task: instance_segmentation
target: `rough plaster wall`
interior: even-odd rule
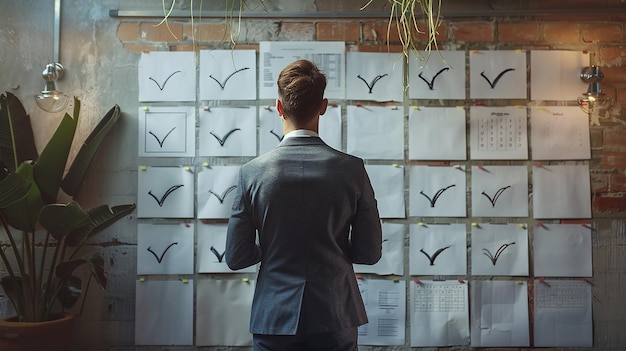
[[[137,99],[137,62],[140,55],[122,49],[116,34],[119,21],[108,16],[108,10],[122,5],[132,9],[140,8],[141,3],[152,10],[156,0],[146,1],[135,0],[127,2],[114,0],[63,0],[62,15],[60,60],[66,68],[66,76],[58,82],[61,89],[80,98],[83,102],[82,117],[77,139],[83,139],[101,116],[115,104],[119,104],[124,114],[121,121],[102,147],[86,180],[79,201],[87,206],[103,203],[118,204],[136,201],[137,130],[136,113],[139,106]],[[111,227],[98,241],[107,262],[109,286],[105,293],[92,289],[75,335],[79,350],[102,350],[126,350],[196,350],[196,347],[134,347],[134,297],[136,254],[136,219],[132,216]],[[52,56],[53,0],[0,1],[0,46],[2,50],[0,62],[0,90],[13,92],[21,98],[32,117],[39,145],[43,144],[60,119],[60,114],[47,114],[38,110],[32,98],[42,87],[41,71]],[[596,350],[622,350],[626,344],[626,301],[621,294],[626,288],[626,221],[620,218],[604,218],[593,221],[595,226],[593,246],[594,282],[593,294],[595,338]],[[270,39],[289,40],[293,38],[281,33],[275,22],[267,21],[246,21],[241,33],[247,43]],[[268,0],[268,6],[291,10],[312,9],[313,1]],[[363,348],[371,350],[390,350],[402,348]],[[178,164],[179,160],[170,160],[172,165]]]

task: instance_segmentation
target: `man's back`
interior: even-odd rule
[[[327,146],[317,137],[295,137],[284,140],[276,149],[242,166],[237,198],[229,225],[229,238],[237,238],[237,228],[258,229],[260,245],[261,265],[252,309],[251,332],[262,334],[294,334],[299,323],[308,332],[326,332],[360,325],[367,321],[352,268],[352,263],[374,264],[381,255],[380,226],[375,198],[361,159],[337,151]],[[249,256],[259,252],[247,252],[251,247],[239,247],[235,241],[229,239],[226,258],[230,268],[238,269],[256,260]]]

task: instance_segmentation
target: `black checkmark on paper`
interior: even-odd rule
[[[422,249],[420,249],[420,252],[425,255],[428,259],[432,267],[434,264],[435,259],[444,251],[450,247],[452,246],[450,245],[438,249],[438,250],[431,256]]]
[[[216,250],[213,246],[211,246],[210,251],[215,255],[218,260],[218,261],[220,264],[223,260],[225,253],[225,251],[221,253]]]
[[[481,194],[488,198],[492,205],[492,207],[495,207],[495,205],[498,199],[502,194],[504,191],[511,187],[512,186],[506,186],[497,190],[492,199],[484,190]]]
[[[220,204],[222,204],[227,195],[235,189],[238,186],[234,185],[228,188],[220,195],[216,193],[211,190],[207,191],[211,194],[212,194],[219,200]]]
[[[212,75],[209,75],[209,78],[213,79],[221,88],[223,91],[225,88],[226,84],[231,77],[237,73],[250,69],[249,67],[244,67],[244,68],[237,70],[232,73],[222,82],[221,82]]]
[[[515,244],[515,242],[510,242],[512,243],[506,243],[502,245],[501,246],[496,252],[495,255],[491,254],[491,253],[488,249],[484,248],[481,250],[486,251],[482,253],[489,258],[494,266],[495,266],[498,259],[504,250],[510,246]]]
[[[222,147],[223,147],[225,143],[229,136],[233,134],[235,131],[239,131],[242,129],[238,128],[236,128],[229,131],[229,132],[225,134],[223,138],[221,138],[215,134],[211,131],[210,133],[219,143]]]
[[[155,82],[155,83],[161,91],[163,91],[165,87],[166,84],[171,77],[176,74],[182,72],[180,71],[181,70],[173,72],[168,78],[167,77],[163,83],[163,85],[159,84],[154,78],[150,77],[148,78],[151,80]]]
[[[381,79],[389,74],[385,74],[381,75],[378,75],[369,83],[362,77],[359,75],[356,76],[365,83],[369,89],[369,93],[371,94],[375,84]]]
[[[444,68],[443,68],[434,75],[430,81],[423,77],[422,74],[424,72],[420,72],[418,76],[421,79],[427,84],[430,90],[434,90],[434,83],[436,78],[442,73],[450,69],[448,68],[450,67],[446,67]]]
[[[167,251],[173,246],[178,244],[179,243],[176,242],[172,243],[164,250],[160,256],[155,253],[151,248],[152,247],[148,247],[147,250],[148,251],[154,256],[159,264],[161,263],[164,256]]]
[[[270,130],[270,133],[275,136],[278,140],[280,143],[283,139],[284,135],[280,136],[275,132],[272,130]]]
[[[494,89],[499,80],[503,77],[502,76],[508,72],[516,70],[513,68],[508,68],[499,73],[493,81],[493,82],[487,77],[486,76],[484,71],[480,74],[488,83],[490,85],[491,89]]]
[[[161,198],[157,198],[152,192],[151,189],[148,193],[157,203],[160,207],[162,207],[167,197],[173,192],[181,187],[185,186],[183,185],[174,185],[169,188]]]
[[[430,207],[433,208],[435,207],[435,204],[438,199],[441,195],[441,194],[450,188],[455,187],[455,184],[453,184],[443,188],[439,189],[432,198],[431,198],[422,191],[419,193],[428,199],[430,203]]]
[[[165,136],[161,139],[151,131],[148,133],[150,134],[156,139],[161,148],[163,147],[163,143],[164,143],[166,138],[173,132],[176,127],[173,127],[169,132],[165,134]]]

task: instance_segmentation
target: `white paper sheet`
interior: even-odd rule
[[[466,131],[466,114],[464,108],[450,107],[414,107],[409,114],[409,159],[414,160],[467,160]]]
[[[473,276],[527,276],[529,273],[528,236],[527,226],[518,224],[495,224],[479,223],[472,226],[471,235],[471,272]]]
[[[466,77],[466,61],[465,51],[457,50],[441,50],[431,52],[425,67],[415,56],[415,53],[411,52],[411,59],[408,66],[409,74],[409,99],[457,99],[464,100],[466,97],[465,81]]]
[[[376,106],[363,106],[351,105],[347,107],[347,153],[366,159],[376,159],[399,160],[404,159],[404,121],[403,112],[400,108]]]
[[[357,52],[346,52],[346,99],[351,100],[376,101],[380,102],[385,101],[395,101],[399,102],[403,101],[404,95],[403,76],[404,78],[404,59],[399,53]]]
[[[168,222],[166,223],[138,223],[137,232],[137,275],[165,274],[194,274],[194,224],[187,222],[183,223],[179,222]]]
[[[259,106],[258,113],[259,111],[259,155],[266,153],[278,145],[283,139],[284,133],[284,129],[282,121],[275,107],[267,105],[269,106]]]
[[[472,166],[471,188],[472,206],[472,216],[477,217],[527,217],[529,213],[528,208],[528,166],[490,166]]]
[[[529,347],[528,285],[526,281],[500,281],[472,280],[470,284],[471,292],[471,347]]]
[[[466,175],[463,167],[443,166],[411,166],[409,169],[409,185],[410,191],[409,210],[410,216],[439,217],[465,217],[467,212],[466,207]]]
[[[591,159],[589,121],[589,115],[577,106],[552,106],[548,107],[540,106],[530,108],[531,144],[531,154],[533,160],[558,160]]]
[[[227,227],[227,223],[205,223],[199,222],[197,225],[198,238],[197,249],[197,257],[198,273],[232,273],[234,272],[227,266],[225,252]],[[236,271],[238,273],[256,273],[256,265]]]
[[[406,297],[406,285],[404,281],[381,280],[369,279],[360,279],[358,282],[360,290],[365,306],[369,322],[368,324],[363,325],[358,328],[358,345],[404,345],[405,341]]]
[[[196,346],[252,346],[252,335],[248,330],[251,307],[255,286],[255,280],[242,281],[241,279],[235,280],[199,280],[197,284],[196,319]]]
[[[196,101],[196,68],[194,58],[195,52],[158,52],[154,51],[149,53],[142,53],[138,65],[138,88],[139,92],[138,97],[139,101],[146,102],[173,101]]]
[[[145,281],[136,281],[135,310],[135,345],[193,345],[193,313],[194,280],[179,281],[147,280]]]
[[[257,156],[256,143],[257,128],[256,119],[256,108],[252,107],[211,107],[209,111],[203,110],[200,111],[200,117],[198,137],[199,141],[199,156]]]
[[[470,52],[470,98],[475,99],[527,99],[527,83],[526,52],[521,50],[507,50],[485,51],[476,50]]]
[[[138,155],[141,157],[184,157],[195,156],[195,108],[191,106],[165,107],[146,107],[139,107],[138,115],[139,119],[138,124]]]
[[[591,195],[589,165],[586,163],[581,165],[537,165],[532,168],[533,190],[533,209],[534,217],[543,219],[556,218],[591,218]]]
[[[328,107],[324,115],[320,116],[319,123],[319,134],[321,139],[328,145],[337,150],[342,150],[342,127],[341,106],[328,106]]]
[[[409,261],[409,273],[413,275],[467,275],[467,230],[465,224],[452,223],[448,224],[423,224],[410,224],[409,250],[410,254]]]
[[[198,173],[197,197],[198,209],[197,218],[202,219],[229,219],[237,184],[239,170],[240,166],[212,166],[210,167],[203,167]]]
[[[379,214],[380,218],[405,218],[404,183],[404,166],[382,165],[365,165],[365,167],[373,187],[378,206]]]
[[[138,166],[137,218],[194,218],[194,175],[192,169],[186,166],[182,167],[170,167]]]
[[[592,299],[592,290],[590,284],[583,281],[561,280],[548,280],[542,281],[536,280],[534,290],[534,347],[593,347]]]
[[[257,75],[256,58],[256,50],[201,50],[199,54],[200,62],[199,96],[200,100],[256,100],[256,79]]]
[[[422,281],[410,282],[410,312],[411,328],[410,332],[411,338],[410,347],[461,346],[469,345],[470,341],[468,285],[454,281]]]
[[[397,275],[402,276],[404,273],[404,224],[396,223],[383,222],[381,225],[382,229],[382,236],[383,240],[382,247],[382,257],[375,265],[353,264],[355,273],[369,273],[381,275]]]
[[[326,41],[322,42],[309,41],[305,42],[270,41],[260,41],[259,46],[259,95],[261,99],[274,99],[278,96],[276,82],[280,73],[288,64],[299,59],[308,59],[317,64],[319,69],[326,75],[327,81],[325,97],[331,99],[345,99],[345,42]]]
[[[555,100],[560,101],[565,100],[576,101],[587,89],[587,85],[580,78],[580,73],[583,67],[589,66],[590,55],[580,51],[552,50],[532,50],[530,53],[531,71],[530,81],[531,95],[531,100]]]
[[[534,275],[537,277],[592,277],[592,246],[591,241],[592,229],[588,224],[584,225],[576,224],[546,224],[540,223],[535,228],[533,236],[533,241]]]
[[[492,107],[472,106],[470,109],[470,158],[474,160],[515,160],[520,159],[524,160],[528,159],[527,116],[527,109],[523,107]]]

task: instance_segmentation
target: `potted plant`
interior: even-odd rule
[[[16,316],[0,320],[0,349],[30,350],[35,349],[57,350],[49,341],[43,341],[44,331],[33,331],[35,325],[49,325],[57,321],[72,320],[63,312],[82,299],[84,304],[86,292],[92,280],[103,290],[107,283],[102,255],[84,247],[88,240],[116,221],[130,214],[135,208],[134,203],[111,207],[104,205],[85,210],[74,200],[88,168],[102,141],[121,116],[119,106],[115,105],[100,121],[87,138],[71,164],[67,165],[68,159],[78,122],[80,103],[79,99],[74,98],[73,117],[66,113],[55,131],[40,153],[36,150],[30,119],[19,99],[14,95],[8,92],[0,97],[0,160],[4,166],[0,170],[0,239],[5,240],[0,248],[0,266],[7,274],[0,278],[0,285],[16,310]],[[82,266],[87,267],[89,275],[84,294],[82,280],[75,275],[75,270]],[[20,325],[26,326],[27,332],[19,332],[8,328]],[[61,335],[67,342],[71,341],[71,335]],[[43,347],[34,345],[35,340],[44,342]],[[28,342],[28,346],[16,346],[18,342]],[[67,344],[58,349],[69,349]],[[69,199],[65,203],[61,198]]]

